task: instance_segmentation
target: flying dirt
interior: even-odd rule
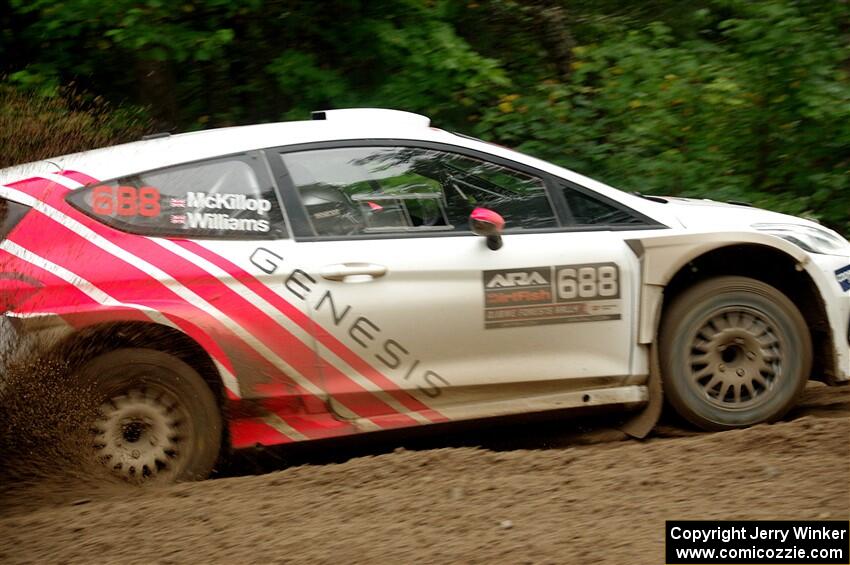
[[[47,466],[32,453],[20,460],[5,460],[0,497],[0,563],[78,563],[287,562],[310,563],[456,562],[475,563],[507,562],[660,563],[663,559],[665,519],[847,519],[850,515],[850,389],[811,384],[800,406],[781,423],[719,433],[699,433],[678,425],[662,424],[648,441],[625,440],[623,433],[583,421],[483,424],[470,429],[439,428],[418,439],[377,439],[352,446],[325,444],[308,453],[268,452],[219,473],[220,479],[142,490],[63,474],[61,467]]]

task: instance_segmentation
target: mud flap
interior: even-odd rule
[[[644,409],[620,426],[620,430],[632,437],[638,439],[643,439],[650,433],[660,418],[663,405],[663,392],[657,343],[651,343],[650,348],[650,373],[647,385],[649,398],[648,402]]]

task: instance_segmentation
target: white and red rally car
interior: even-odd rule
[[[392,110],[354,109],[317,112],[313,121],[246,126],[154,138],[0,171],[0,255],[7,324],[20,338],[20,352],[39,344],[88,355],[75,360],[76,378],[94,387],[101,407],[90,432],[94,457],[122,477],[176,480],[207,476],[223,449],[287,443],[448,421],[586,407],[643,409],[628,425],[636,436],[648,432],[658,412],[661,386],[673,407],[697,426],[719,430],[779,419],[792,406],[810,376],[835,385],[849,380],[850,243],[814,222],[747,207],[710,201],[630,195],[559,167],[510,150],[430,127],[426,117]]]

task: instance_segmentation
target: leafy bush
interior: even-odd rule
[[[791,1],[725,2],[726,7],[735,8],[734,17],[714,15],[706,9],[691,12],[689,26],[700,30],[701,37],[682,40],[666,24],[655,22],[636,30],[621,30],[609,25],[610,33],[573,49],[572,75],[565,81],[542,80],[524,90],[502,96],[500,103],[485,110],[476,126],[479,135],[513,145],[623,188],[649,193],[709,197],[721,200],[740,200],[786,212],[811,215],[843,229],[850,229],[850,79],[845,66],[850,57],[836,23],[809,13]]]
[[[121,108],[113,109],[101,99],[87,100],[79,96],[46,96],[13,88],[7,85],[0,85],[0,168],[128,141],[135,140],[149,131],[149,123],[141,112]]]

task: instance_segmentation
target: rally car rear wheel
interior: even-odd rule
[[[681,416],[701,428],[713,430],[741,427],[779,419],[793,406],[806,383],[811,367],[812,349],[810,336],[804,319],[793,303],[774,287],[750,278],[729,276],[710,279],[697,284],[677,297],[665,312],[660,333],[660,360],[665,392],[670,403]]]
[[[90,430],[90,443],[94,462],[101,469],[132,483],[165,483],[204,478],[211,472],[218,456],[221,442],[221,418],[215,398],[208,386],[194,369],[174,356],[154,350],[134,348],[116,350],[96,357],[84,365],[79,373],[89,390],[93,390],[98,404]]]

